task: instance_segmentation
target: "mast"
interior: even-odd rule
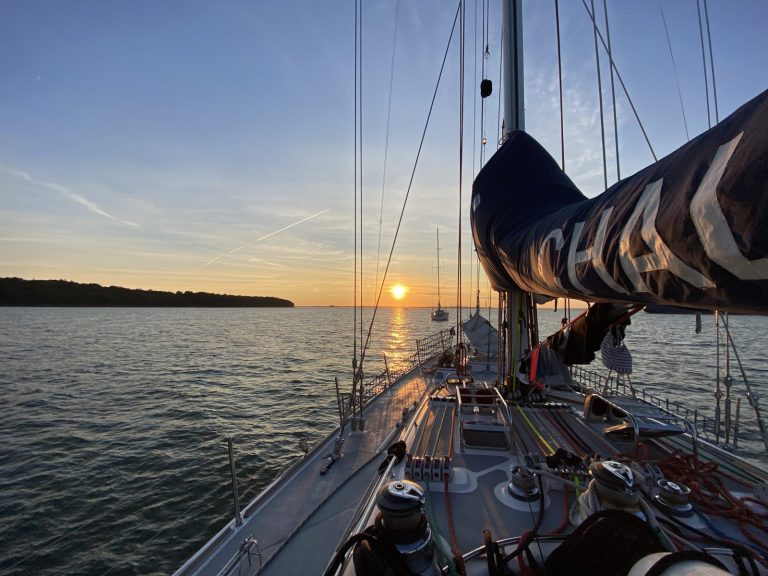
[[[513,130],[525,130],[524,113],[523,47],[522,12],[522,0],[505,0],[503,4],[502,23],[502,48],[503,80],[504,115],[502,139],[506,140]]]
[[[504,118],[502,128],[502,140],[506,140],[513,131],[525,129],[524,106],[524,74],[522,12],[522,0],[505,0],[503,4],[502,17],[502,47]],[[499,294],[499,308],[507,313],[500,327],[500,350],[498,372],[501,381],[509,382],[513,390],[517,390],[517,362],[526,348],[530,348],[529,330],[537,328],[530,325],[530,319],[535,318],[531,311],[532,295],[519,290],[514,290]]]
[[[438,300],[438,310],[442,309],[441,308],[440,285],[440,270],[439,247],[439,227],[437,230],[436,228],[437,236],[436,250],[437,254],[437,276],[438,282],[437,286]]]

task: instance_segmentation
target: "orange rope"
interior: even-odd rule
[[[558,535],[563,533],[567,528],[570,522],[569,517],[569,502],[568,497],[567,490],[565,485],[563,485],[563,511],[564,515],[562,523],[556,528],[549,533],[549,535]]]
[[[687,485],[691,490],[690,498],[706,513],[733,520],[737,523],[742,533],[754,544],[763,549],[768,549],[768,545],[759,537],[750,531],[750,527],[756,528],[764,533],[768,534],[768,508],[752,497],[737,498],[725,487],[717,464],[713,462],[704,462],[694,459],[693,455],[678,451],[674,451],[659,462],[659,466],[666,478]],[[760,504],[764,511],[760,513],[746,504]]]
[[[455,561],[457,570],[461,576],[466,576],[465,566],[463,557],[459,548],[452,511],[452,508],[450,503],[449,482],[447,475],[444,475],[444,490],[445,502],[449,533],[451,550]]]
[[[444,483],[444,494],[446,511],[451,551],[454,556],[455,563],[458,571],[461,576],[466,576],[464,561],[463,557],[459,548],[452,511],[450,500],[449,485],[449,475],[445,473],[443,477]],[[454,447],[454,435],[456,411],[459,407],[458,400],[454,405],[451,418],[451,429],[449,445],[449,454],[452,459]]]

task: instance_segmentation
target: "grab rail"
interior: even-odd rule
[[[691,409],[678,402],[655,395],[644,388],[634,388],[635,395],[665,411],[692,423],[695,427],[698,433],[703,433],[705,437],[709,438],[710,434],[714,434],[715,423],[713,418],[701,413],[698,409]],[[632,391],[626,382],[613,379],[596,371],[588,370],[580,366],[575,365],[570,367],[571,371],[572,382],[577,386],[579,392],[584,394],[597,392],[606,389],[611,394],[623,394],[632,395]],[[734,424],[734,428],[738,428],[738,422]]]
[[[422,367],[451,346],[450,331],[444,330],[416,341],[416,351],[402,360],[391,366],[389,361],[384,356],[385,370],[361,382],[362,392],[354,396],[350,393],[337,392],[337,397],[342,425],[346,424],[352,415],[361,408],[356,402],[360,401],[363,409],[375,398],[390,388],[392,384],[416,368]]]

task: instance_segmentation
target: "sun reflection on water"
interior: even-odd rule
[[[391,309],[391,314],[386,333],[383,349],[387,357],[387,361],[391,369],[395,369],[413,352],[414,344],[412,334],[408,324],[407,315],[403,308],[400,307]]]

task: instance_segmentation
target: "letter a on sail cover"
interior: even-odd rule
[[[691,203],[690,209],[692,218],[703,246],[709,258],[742,280],[753,280],[768,279],[768,258],[748,260],[739,250],[732,232],[716,196],[716,190],[728,163],[743,135],[743,132],[719,148]]]
[[[658,270],[668,270],[685,281],[699,288],[707,288],[714,287],[714,283],[709,279],[684,263],[672,251],[660,236],[655,226],[663,180],[659,179],[647,185],[634,210],[623,229],[620,242],[620,258],[623,270],[631,280],[636,291],[641,293],[650,291],[640,273]],[[641,236],[652,252],[638,257],[632,257],[629,251],[630,236],[639,218],[642,218]]]

